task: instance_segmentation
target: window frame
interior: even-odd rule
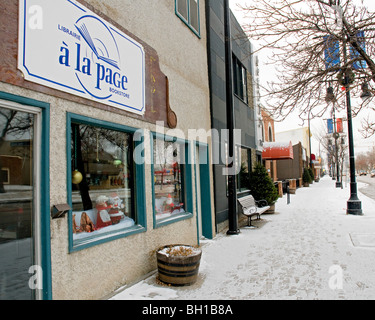
[[[248,105],[249,104],[248,93],[247,70],[245,67],[237,57],[233,54],[232,56],[233,74],[233,91],[234,95],[240,99],[243,102]]]
[[[175,13],[189,28],[200,40],[201,38],[201,34],[200,36],[201,31],[200,20],[200,0],[197,0],[197,7],[198,11],[197,14],[198,26],[198,30],[197,30],[193,27],[191,23],[190,6],[190,1],[196,1],[194,0],[185,0],[187,4],[187,21],[186,19],[178,10],[178,0],[175,0]]]
[[[9,185],[10,183],[10,168],[5,167],[1,167],[1,171],[6,173],[3,175],[6,176],[6,182],[5,179],[2,183],[5,185]],[[2,175],[4,174],[2,173],[1,173]]]
[[[155,229],[174,223],[184,220],[193,218],[193,199],[192,176],[191,149],[191,142],[189,141],[159,133],[151,132],[150,142],[151,152],[151,175],[152,195],[153,217],[153,228]],[[184,178],[183,176],[184,188],[185,212],[169,217],[158,220],[156,218],[155,205],[155,201],[154,164],[154,139],[161,139],[167,142],[176,142],[182,145],[184,145],[185,151]]]
[[[67,197],[68,203],[72,208],[72,178],[71,174],[72,170],[71,159],[72,154],[71,147],[72,140],[71,133],[71,127],[73,123],[92,126],[122,132],[133,135],[133,156],[134,180],[132,193],[134,192],[135,196],[135,200],[132,204],[137,220],[134,226],[118,230],[109,231],[102,235],[98,235],[82,240],[76,242],[73,240],[72,219],[72,209],[68,214],[68,226],[69,248],[69,253],[82,250],[104,243],[147,231],[146,208],[145,185],[145,168],[144,161],[136,161],[136,157],[142,156],[134,151],[140,146],[144,144],[144,137],[141,133],[141,139],[134,139],[135,135],[143,130],[85,116],[72,113],[67,113],[66,135],[67,153]]]
[[[40,141],[40,147],[38,154],[40,158],[39,162],[40,174],[40,195],[39,199],[33,199],[39,203],[37,203],[40,213],[37,222],[39,228],[40,242],[39,263],[43,270],[43,274],[40,280],[43,285],[43,289],[40,294],[40,299],[47,300],[52,300],[52,282],[51,259],[51,230],[50,226],[51,222],[50,213],[50,183],[49,179],[50,175],[50,160],[49,156],[50,150],[50,104],[42,101],[32,99],[18,95],[11,94],[6,92],[0,91],[0,105],[4,104],[17,105],[17,107],[25,108],[33,107],[38,108],[41,116],[39,134],[41,136]]]
[[[241,162],[236,164],[240,166],[241,166],[242,163],[242,150],[245,150],[247,154],[247,168],[248,170],[247,175],[250,176],[251,170],[251,148],[246,147],[241,145],[236,145],[235,150],[236,148],[236,155],[237,161],[241,161]],[[242,188],[241,189],[240,176],[240,171],[237,175],[236,182],[236,187],[237,195],[250,192],[250,189]]]

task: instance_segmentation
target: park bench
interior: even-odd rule
[[[248,226],[250,227],[252,226],[251,221],[252,216],[257,216],[257,219],[260,219],[260,215],[262,214],[270,208],[266,200],[262,200],[256,201],[251,194],[237,199],[241,209],[241,213],[248,217]]]

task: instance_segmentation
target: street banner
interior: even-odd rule
[[[327,124],[328,134],[333,133],[333,120],[331,119],[327,119]]]
[[[359,31],[356,36],[357,40],[358,45],[359,43],[360,48],[366,52],[366,47],[364,31]],[[366,61],[361,59],[362,60],[355,61],[352,65],[355,70],[361,69],[365,69],[367,66]],[[350,58],[353,60],[361,57],[357,50],[351,46],[350,47]]]
[[[336,128],[337,128],[336,132],[338,133],[342,133],[343,131],[343,123],[342,118],[338,118],[336,121]]]
[[[325,64],[326,70],[328,70],[335,67],[340,65],[340,48],[339,41],[334,39],[332,36],[328,35],[323,37],[324,41],[325,51],[324,49],[325,60]]]

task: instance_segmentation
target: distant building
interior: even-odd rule
[[[293,145],[293,153],[294,157],[293,160],[279,161],[277,164],[278,175],[280,180],[297,179],[301,179],[302,177],[304,167],[308,167],[310,162],[310,150],[309,127],[300,128],[277,133],[276,140],[281,142],[284,141],[290,141]]]
[[[310,145],[309,128],[307,127],[301,127],[303,128],[299,128],[280,132],[277,133],[276,141],[280,142],[287,141],[291,141],[294,146],[300,142],[301,142],[302,148],[305,150],[308,163],[309,163],[310,159]]]
[[[268,111],[263,108],[261,109],[262,119],[262,126],[263,132],[264,142],[275,142],[276,140],[276,136],[275,132],[274,121],[272,117],[270,115]],[[274,182],[278,180],[277,169],[277,160],[264,160],[264,164],[271,178]]]

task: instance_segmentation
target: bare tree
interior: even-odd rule
[[[33,126],[33,120],[31,116],[25,113],[9,109],[4,108],[0,108],[0,155],[2,155],[6,144],[6,138],[10,137],[15,140],[18,139],[32,139],[31,135],[32,135],[31,131]],[[14,155],[20,156],[24,159],[30,159],[31,155],[31,148],[26,148],[22,147],[18,149],[14,147],[12,151]],[[0,193],[5,193],[3,177],[4,176],[0,175]],[[0,169],[1,167],[1,157],[0,159]]]
[[[317,132],[316,138],[318,139],[320,147],[326,152],[328,159],[328,163],[332,165],[335,164],[333,169],[337,171],[337,166],[339,169],[340,181],[342,181],[344,166],[345,160],[348,155],[348,147],[345,142],[345,138],[342,134],[335,142],[334,134],[330,134],[326,132],[324,128],[320,128]],[[337,154],[336,151],[336,144],[337,146]]]
[[[356,162],[358,170],[362,170],[367,171],[368,169],[368,158],[366,154],[364,153],[359,153],[356,158]]]
[[[358,154],[356,158],[356,163],[358,163],[358,169],[361,170],[367,171],[371,170],[375,168],[375,147],[372,148],[372,149],[367,152]]]
[[[367,153],[369,161],[368,160],[369,164],[370,169],[375,169],[375,146]]]
[[[275,121],[282,121],[292,112],[297,111],[300,118],[304,120],[322,116],[330,107],[326,101],[328,87],[332,87],[337,101],[336,106],[337,110],[345,109],[345,90],[342,90],[344,78],[351,80],[350,91],[357,96],[362,92],[373,93],[375,86],[375,64],[372,58],[374,53],[375,25],[375,13],[369,12],[361,0],[256,0],[245,6],[239,6],[243,9],[246,22],[243,27],[249,38],[261,44],[259,50],[266,48],[272,49],[271,63],[275,65],[277,77],[263,88],[267,92],[265,96],[269,111],[274,115]],[[330,54],[329,49],[337,44],[339,51],[340,64],[336,64],[325,59],[328,52],[328,58],[335,60]],[[353,117],[364,107],[373,108],[369,104],[371,97],[366,102],[352,106]],[[368,136],[375,133],[375,123],[369,121],[363,125]],[[364,67],[357,68],[353,65],[359,63]]]

